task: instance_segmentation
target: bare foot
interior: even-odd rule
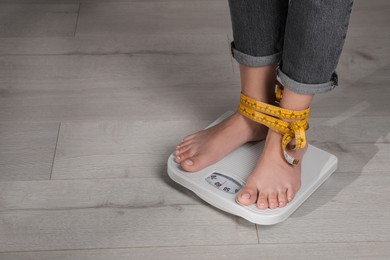
[[[284,158],[281,145],[282,135],[270,129],[268,132],[262,154],[259,159],[255,168],[247,180],[246,186],[241,190],[237,197],[237,201],[244,205],[248,205],[256,203],[260,209],[283,207],[294,198],[301,185],[301,165],[302,159],[307,149],[307,144],[303,149],[293,150],[288,149],[287,152],[293,157],[300,160],[298,165],[291,165]],[[283,92],[283,98],[280,103],[280,107],[292,110],[301,110],[309,107],[314,95],[299,94],[291,91],[286,87]]]
[[[282,153],[281,143],[282,135],[269,129],[263,152],[255,168],[250,176],[248,177],[246,185],[240,192],[237,198],[238,202],[244,205],[250,205],[256,203],[257,207],[261,209],[283,207],[294,198],[301,185],[301,159],[298,164],[293,166],[286,162]],[[302,158],[307,148],[307,144],[305,148],[294,151],[288,150],[289,154],[298,159]]]
[[[195,133],[184,138],[180,144],[178,145],[175,154],[176,156],[175,161],[180,164],[183,169],[190,172],[198,171],[218,161],[245,143],[252,141],[259,141],[265,138],[268,130],[266,127],[250,120],[241,115],[241,114],[236,113],[223,121],[219,124],[207,129]]]

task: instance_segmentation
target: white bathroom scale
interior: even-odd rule
[[[302,180],[300,189],[292,201],[282,208],[270,209],[259,209],[255,205],[245,206],[241,205],[236,202],[236,197],[240,190],[245,185],[245,181],[254,168],[259,157],[263,149],[264,141],[259,142],[253,142],[245,144],[218,162],[205,168],[198,172],[187,172],[181,169],[179,164],[176,163],[174,154],[171,154],[168,160],[168,175],[176,182],[192,191],[205,201],[214,206],[224,211],[241,217],[253,223],[264,225],[272,225],[283,221],[289,217],[337,168],[337,157],[312,145],[308,145],[308,149],[302,161]],[[210,127],[217,124],[234,112],[227,112],[209,126]]]

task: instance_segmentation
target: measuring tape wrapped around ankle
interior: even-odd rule
[[[247,96],[241,93],[240,99],[240,103],[237,111],[244,116],[254,121],[262,124],[283,135],[282,142],[282,148],[284,156],[287,162],[293,165],[298,164],[299,160],[294,158],[285,151],[287,146],[295,137],[296,144],[288,146],[294,150],[304,148],[306,144],[306,139],[305,130],[308,129],[308,120],[310,113],[310,108],[303,110],[289,110],[258,101]],[[277,99],[281,99],[281,92],[279,92]],[[288,120],[287,122],[280,119]]]

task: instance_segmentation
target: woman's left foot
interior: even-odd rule
[[[282,135],[270,129],[266,138],[263,152],[259,159],[255,168],[247,180],[246,186],[241,190],[237,197],[237,201],[241,204],[246,205],[250,205],[256,203],[257,207],[261,209],[271,208],[272,209],[286,206],[294,197],[301,185],[301,160],[307,149],[307,144],[304,149],[294,150],[288,150],[288,153],[295,158],[300,159],[299,165],[290,165],[285,159],[283,155],[281,145]]]

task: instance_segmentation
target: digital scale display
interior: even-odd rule
[[[206,178],[206,180],[209,184],[218,189],[231,194],[235,194],[244,186],[237,181],[232,178],[222,174],[215,172],[214,172]]]

